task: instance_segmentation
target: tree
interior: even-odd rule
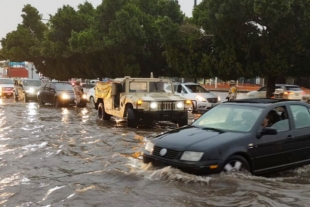
[[[241,77],[239,76],[250,77],[259,76],[267,78],[267,97],[271,96],[274,90],[275,86],[276,77],[280,75],[304,75],[310,73],[308,69],[310,50],[309,40],[310,29],[307,25],[310,17],[310,11],[307,9],[310,2],[310,0],[290,0],[286,1],[276,0],[263,0],[259,1],[249,0],[239,0],[235,1],[229,0],[205,0],[194,9],[193,18],[196,24],[200,26],[206,31],[210,31],[214,36],[212,40],[212,51],[203,58],[211,73],[224,79]]]

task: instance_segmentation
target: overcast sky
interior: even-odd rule
[[[43,16],[43,19],[48,19],[50,14],[55,14],[58,8],[60,8],[64,5],[70,5],[76,8],[80,4],[85,2],[86,0],[0,0],[0,39],[4,38],[6,35],[8,33],[15,30],[18,24],[22,22],[21,13],[22,15],[22,9],[24,5],[29,4],[36,8]],[[194,3],[194,0],[179,0],[179,3],[183,12],[188,16],[191,16]],[[99,5],[103,0],[87,0],[89,2],[95,7]],[[203,0],[197,0],[198,4]],[[0,46],[1,49],[1,43]]]

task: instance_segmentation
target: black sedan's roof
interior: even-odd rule
[[[294,100],[281,99],[277,99],[259,98],[256,98],[252,99],[240,99],[232,101],[226,102],[222,102],[225,104],[242,105],[252,106],[265,107],[270,106],[272,104],[287,102],[291,102],[290,103],[294,102],[299,104],[303,103],[302,102]]]

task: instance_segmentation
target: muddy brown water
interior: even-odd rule
[[[0,99],[0,206],[71,206],[154,207],[178,206],[183,207],[218,206],[226,207],[259,206],[310,206],[310,167],[306,166],[283,172],[267,177],[252,176],[247,174],[237,173],[224,174],[200,177],[184,173],[178,170],[168,167],[161,169],[155,169],[151,166],[144,165],[141,160],[141,151],[147,138],[175,127],[168,124],[150,128],[132,129],[125,127],[125,123],[113,121],[98,121],[94,109],[89,109],[78,110],[74,108],[66,108],[56,109],[50,105],[39,109],[36,103],[16,103],[11,99]]]

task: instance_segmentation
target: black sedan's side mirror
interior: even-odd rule
[[[261,129],[259,133],[258,134],[258,139],[259,139],[264,135],[275,135],[277,134],[277,130],[273,128],[268,127],[264,127],[266,128]]]
[[[182,87],[183,86],[179,85],[177,87],[177,92],[180,93],[182,92]]]

